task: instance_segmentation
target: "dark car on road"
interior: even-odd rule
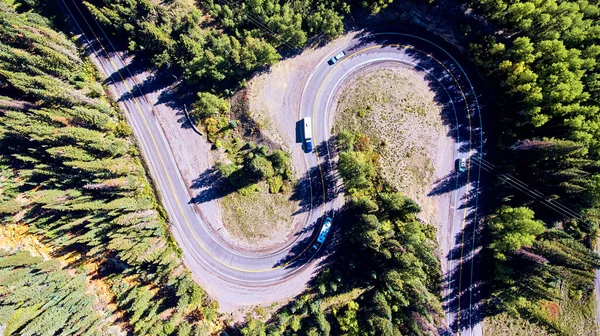
[[[467,168],[466,163],[466,159],[464,158],[460,158],[455,161],[456,169],[459,172],[465,172]]]

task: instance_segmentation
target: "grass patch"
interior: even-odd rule
[[[513,317],[505,313],[486,318],[484,322],[484,335],[490,335],[521,336],[543,336],[556,334],[548,331],[550,329],[555,329],[565,335],[587,335],[592,336],[597,335],[600,331],[595,323],[595,304],[593,295],[584,296],[583,298],[575,297],[570,297],[566,290],[561,291],[560,301],[554,302],[545,302],[541,305],[540,310],[544,311],[548,317],[548,321],[542,321],[547,325],[539,324],[539,325],[520,317]]]
[[[487,335],[520,336],[548,336],[552,335],[540,326],[534,324],[522,318],[518,317],[516,318],[512,317],[506,313],[503,313],[495,316],[486,318],[484,324],[484,334]]]
[[[290,201],[290,197],[291,191],[275,194],[269,193],[269,186],[267,182],[263,181],[248,186],[226,196],[222,199],[223,217],[224,226],[231,235],[253,245],[267,245],[271,242],[283,242],[286,232],[292,229],[290,223],[294,212],[298,206],[297,202]]]
[[[343,88],[338,103],[334,125],[334,132],[344,130],[366,134],[381,155],[382,177],[394,187],[423,206],[422,219],[431,224],[435,224],[437,220],[437,204],[427,197],[435,178],[434,160],[441,138],[446,135],[441,122],[440,108],[435,102],[435,94],[430,90],[428,82],[417,72],[403,68],[383,68],[360,74],[352,80],[350,84]]]
[[[571,298],[566,291],[563,291],[561,297],[562,299],[559,303],[559,311],[555,321],[555,326],[566,334],[569,335],[598,335],[599,331],[595,323],[595,308],[594,295],[586,295],[581,298]]]

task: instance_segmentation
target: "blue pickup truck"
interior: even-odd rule
[[[316,252],[319,248],[324,242],[330,230],[332,222],[332,218],[330,217],[326,217],[326,218],[321,229],[316,241],[311,248],[311,251]]]

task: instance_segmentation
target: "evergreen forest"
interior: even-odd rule
[[[44,260],[38,257],[33,257],[28,251],[21,251],[10,253],[4,250],[0,250],[0,295],[2,302],[0,309],[0,323],[5,326],[4,334],[36,335],[75,334],[103,335],[111,327],[105,320],[107,313],[96,309],[97,298],[88,293],[88,283],[84,274],[72,274],[71,270],[66,269],[56,260]]]
[[[72,266],[83,271],[91,269],[89,276],[102,279],[106,283],[122,317],[122,328],[135,334],[152,335],[188,334],[192,331],[198,334],[207,334],[214,326],[218,307],[192,279],[182,262],[181,254],[170,236],[163,214],[150,185],[129,127],[113,103],[105,94],[95,69],[69,37],[55,30],[47,19],[31,12],[17,12],[12,4],[0,0],[0,163],[3,174],[0,198],[0,214],[4,226],[18,221],[27,224],[31,233],[41,235],[43,243],[48,244],[56,256],[71,255]],[[65,272],[55,261],[30,257],[25,250],[0,255],[0,291],[1,303],[0,324],[8,323],[4,334],[36,335],[103,334],[106,326],[86,290],[81,274],[74,276]],[[45,289],[32,292],[31,288]]]
[[[496,1],[478,0],[467,2],[495,33],[487,34],[474,30],[475,42],[470,45],[473,58],[490,82],[498,83],[494,88],[497,98],[486,115],[496,127],[489,156],[502,170],[532,186],[546,198],[540,201],[496,179],[488,187],[491,204],[490,214],[483,231],[486,260],[491,260],[490,293],[490,314],[506,311],[515,316],[521,316],[542,326],[553,333],[572,334],[568,327],[554,321],[548,308],[550,302],[561,302],[565,296],[583,306],[594,299],[594,270],[600,267],[600,258],[593,252],[598,236],[600,193],[600,150],[598,141],[600,120],[600,8],[595,1]]]
[[[169,233],[164,212],[155,194],[130,129],[116,104],[107,96],[96,69],[69,36],[58,29],[66,20],[53,4],[31,0],[0,0],[0,216],[3,225],[24,223],[52,249],[57,260],[31,256],[27,250],[0,251],[0,321],[7,335],[108,334],[107,315],[117,315],[120,328],[136,335],[202,335],[218,333],[225,328],[217,306],[192,279],[182,263],[181,253]],[[487,269],[482,284],[486,313],[524,319],[555,335],[572,335],[570,327],[554,319],[551,307],[569,302],[583,306],[593,301],[595,270],[600,268],[600,258],[593,250],[598,238],[600,217],[600,6],[593,0],[512,0],[416,1],[411,3],[431,9],[454,5],[461,9],[456,21],[464,34],[456,39],[479,83],[487,141],[485,160],[544,195],[542,201],[490,175],[480,192],[485,199],[484,220],[480,223],[478,263]],[[389,186],[380,176],[377,149],[365,135],[340,131],[335,140],[339,156],[338,169],[345,187],[347,201],[334,257],[337,262],[316,277],[313,286],[265,320],[249,319],[240,325],[229,324],[228,335],[434,335],[443,324],[442,279],[435,229],[416,220],[417,204]],[[147,0],[90,0],[81,2],[105,30],[133,54],[152,63],[156,71],[168,71],[178,76],[195,97],[192,113],[207,129],[210,141],[217,142],[222,129],[231,128],[228,99],[252,77],[280,60],[343,35],[344,31],[361,24],[360,17],[381,18],[404,11],[403,4],[391,0],[359,1],[200,0],[195,3],[179,0],[158,3]],[[268,179],[273,189],[279,190],[289,174],[289,159],[284,152],[269,152],[264,148],[249,148],[234,165],[218,167],[234,186],[242,175]],[[116,310],[98,309],[85,277],[99,278],[108,285]],[[72,261],[66,268],[58,259],[68,255]]]

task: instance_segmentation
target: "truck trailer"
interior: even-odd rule
[[[306,152],[312,152],[313,148],[312,139],[312,124],[311,117],[307,117],[303,118],[303,129],[304,147]]]

